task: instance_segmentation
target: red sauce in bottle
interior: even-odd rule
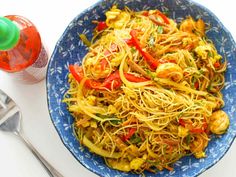
[[[24,83],[30,84],[35,83],[41,80],[45,77],[48,58],[47,54],[42,44],[41,40],[40,35],[33,23],[27,19],[21,16],[13,15],[5,16],[14,23],[19,28],[20,32],[19,40],[16,45],[12,48],[4,51],[0,51],[0,69],[5,71],[9,73],[17,80],[21,81]]]

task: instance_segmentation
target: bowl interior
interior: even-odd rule
[[[211,27],[207,32],[207,35],[214,43],[219,53],[228,60],[228,69],[225,75],[226,79],[225,87],[223,91],[225,104],[224,111],[226,111],[230,117],[231,123],[227,133],[218,138],[212,135],[209,145],[206,150],[207,158],[200,159],[196,159],[192,156],[183,158],[174,164],[174,171],[170,171],[164,170],[155,175],[156,176],[195,176],[201,173],[213,165],[222,158],[229,148],[235,137],[236,131],[236,121],[233,120],[236,115],[236,101],[234,93],[236,92],[236,71],[233,66],[235,66],[236,62],[235,58],[236,54],[235,43],[232,37],[215,15],[205,8],[200,5],[187,0],[106,0],[99,2],[76,17],[68,26],[56,45],[48,67],[47,76],[47,83],[48,105],[50,114],[52,121],[62,140],[65,145],[80,163],[90,170],[101,176],[138,176],[130,173],[125,173],[110,169],[105,164],[102,158],[89,152],[86,148],[81,147],[73,134],[72,126],[73,120],[67,109],[66,104],[62,103],[63,96],[69,87],[67,80],[69,64],[80,63],[84,55],[87,53],[88,49],[79,38],[79,34],[84,33],[90,40],[92,37],[92,32],[95,27],[91,20],[105,20],[104,14],[113,4],[117,4],[120,9],[126,6],[135,11],[155,9],[168,12],[170,17],[179,22],[190,15],[196,19],[201,18]],[[155,176],[153,173],[145,172],[146,176]]]

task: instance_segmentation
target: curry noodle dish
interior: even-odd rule
[[[208,27],[202,19],[195,19],[189,16],[179,24],[158,10],[154,10],[135,12],[127,8],[120,10],[115,5],[105,13],[106,21],[93,21],[96,25],[92,41],[88,40],[84,34],[79,35],[83,42],[89,46],[89,50],[83,59],[82,65],[74,64],[69,66],[69,81],[70,87],[63,100],[74,118],[74,131],[80,143],[94,153],[102,156],[109,167],[126,172],[142,173],[146,170],[155,173],[164,169],[173,170],[173,163],[185,156],[194,155],[197,159],[206,157],[205,150],[210,140],[210,134],[220,135],[226,132],[230,122],[227,114],[221,109],[224,105],[221,90],[224,85],[224,73],[226,69],[227,63],[217,51],[212,41],[207,38],[205,31]]]

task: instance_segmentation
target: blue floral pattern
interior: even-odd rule
[[[92,37],[92,31],[96,26],[90,22],[93,20],[105,20],[104,13],[114,4],[118,4],[119,8],[127,6],[131,9],[136,11],[153,9],[157,9],[169,12],[169,16],[179,22],[189,15],[195,18],[202,18],[211,28],[207,31],[207,35],[214,43],[220,54],[228,59],[228,69],[226,73],[226,80],[225,87],[223,91],[225,103],[224,111],[226,111],[230,117],[231,123],[227,133],[219,137],[212,136],[209,145],[206,150],[207,158],[201,159],[196,159],[193,157],[185,157],[178,161],[174,165],[174,171],[170,171],[164,170],[155,175],[146,171],[145,176],[160,176],[164,177],[181,176],[185,177],[196,176],[203,172],[207,169],[212,166],[220,160],[228,150],[234,139],[236,134],[236,101],[235,97],[236,89],[236,71],[234,66],[236,65],[236,52],[235,43],[231,35],[214,14],[204,7],[188,0],[104,0],[99,2],[89,8],[79,15],[69,24],[64,33],[57,43],[49,64],[47,75],[47,83],[48,105],[52,121],[62,140],[65,145],[80,163],[87,168],[100,176],[106,177],[141,176],[136,174],[129,173],[125,173],[111,169],[106,166],[102,158],[88,151],[88,149],[81,146],[73,134],[72,125],[73,119],[67,110],[66,104],[62,103],[63,96],[69,86],[67,80],[69,64],[80,63],[83,57],[88,50],[87,48],[79,38],[78,34],[85,33],[90,40]]]

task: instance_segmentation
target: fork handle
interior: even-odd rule
[[[50,177],[63,177],[63,175],[61,174],[50,164],[49,163],[34,147],[24,136],[22,133],[15,132],[17,133],[14,134],[18,135],[18,136],[22,141],[30,150],[33,154],[39,161],[45,169]]]

